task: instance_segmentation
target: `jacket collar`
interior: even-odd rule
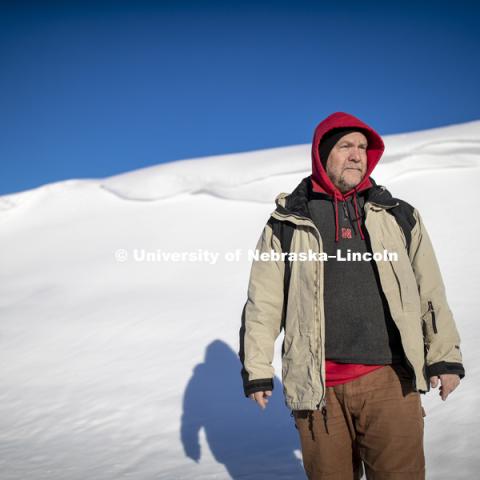
[[[319,192],[314,192],[312,187],[311,174],[302,180],[291,193],[280,193],[275,199],[276,207],[276,211],[284,215],[291,214],[297,216],[305,217],[311,220],[311,218],[308,207],[308,201],[312,198],[324,198],[331,201],[331,197],[327,194]],[[398,199],[394,198],[388,190],[383,186],[376,183],[372,177],[368,178],[373,186],[359,193],[359,195],[364,195],[365,203],[369,202],[386,209],[392,208],[398,206]]]

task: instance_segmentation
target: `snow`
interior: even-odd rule
[[[0,197],[0,341],[0,469],[2,479],[191,479],[304,479],[298,435],[284,403],[280,379],[282,335],[277,339],[274,364],[277,372],[273,396],[264,412],[243,396],[237,352],[241,310],[245,301],[250,265],[246,250],[253,249],[278,193],[291,191],[310,169],[310,144],[173,162],[101,179],[74,179]],[[480,162],[480,121],[385,137],[386,151],[372,178],[419,209],[432,238],[443,273],[449,300],[462,340],[466,377],[444,403],[435,389],[424,396],[427,479],[475,479],[480,466],[476,453],[480,448],[480,421],[476,411],[480,362],[475,361],[479,338],[475,312],[480,310],[477,241],[480,232],[476,210]],[[161,252],[220,252],[219,261],[161,262]],[[224,254],[240,250],[240,261],[226,261]],[[157,256],[155,261],[134,261],[147,251]]]

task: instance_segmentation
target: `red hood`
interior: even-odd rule
[[[384,151],[384,144],[382,139],[378,133],[373,129],[354,116],[343,112],[335,112],[318,124],[315,130],[312,145],[312,173],[311,178],[313,191],[326,193],[341,200],[353,194],[356,189],[357,192],[372,186],[369,176],[379,161]],[[368,141],[367,152],[367,168],[366,173],[362,181],[354,188],[343,194],[336,188],[327,175],[325,170],[320,160],[319,150],[319,146],[321,139],[325,133],[334,128],[339,127],[354,127],[361,128],[366,136]]]

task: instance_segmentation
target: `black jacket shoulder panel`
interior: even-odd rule
[[[407,202],[401,199],[392,196],[388,189],[382,185],[378,185],[370,176],[373,186],[367,193],[367,200],[371,201],[380,205],[391,207],[387,211],[392,215],[393,215],[404,234],[406,241],[407,250],[409,250],[411,242],[411,232],[416,225],[416,221],[413,213],[415,208]]]
[[[291,242],[294,234],[295,226],[293,223],[286,221],[281,221],[271,216],[267,222],[271,227],[273,231],[273,235],[277,237],[281,245],[282,252],[289,253],[291,250]],[[291,273],[291,265],[290,260],[285,259],[284,282],[284,302],[282,316],[282,325],[284,329],[285,324],[287,303],[288,303],[288,296]]]
[[[290,251],[290,247],[291,239],[293,235],[293,231],[295,228],[294,224],[290,222],[278,219],[272,216],[271,215],[267,222],[271,227],[274,235],[279,241],[282,247],[282,251],[286,252]]]
[[[416,220],[413,214],[414,210],[414,207],[405,201],[400,199],[394,199],[400,204],[395,207],[388,210],[395,218],[397,222],[401,228],[405,236],[408,251],[410,249],[411,239],[411,233],[416,224]]]

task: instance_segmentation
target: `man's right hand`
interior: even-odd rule
[[[268,397],[272,396],[272,391],[258,391],[260,392],[256,392],[249,395],[249,398],[253,400],[263,409],[265,409],[268,402]]]

